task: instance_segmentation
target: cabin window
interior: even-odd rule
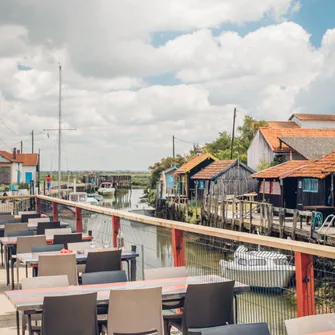
[[[238,260],[238,264],[241,265],[246,266],[247,264],[247,260],[242,258],[241,258]]]
[[[280,183],[276,181],[273,181],[271,185],[271,194],[276,195],[280,195],[281,193]]]
[[[314,193],[318,192],[318,179],[312,178],[304,178],[302,182],[302,188],[303,192],[314,192]]]
[[[269,181],[261,181],[259,192],[260,193],[270,194],[271,192],[271,182]]]
[[[251,259],[248,264],[250,265],[248,266],[262,266],[266,265],[266,260],[264,259]]]

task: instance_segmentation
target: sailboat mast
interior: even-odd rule
[[[58,195],[60,198],[61,182],[61,129],[62,131],[61,124],[61,97],[62,73],[62,69],[60,63],[59,66],[59,126],[58,133],[59,131],[58,138]]]

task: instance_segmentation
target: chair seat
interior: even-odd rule
[[[84,273],[85,272],[86,264],[77,264],[77,273]]]

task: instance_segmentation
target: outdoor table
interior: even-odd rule
[[[37,229],[38,223],[36,222],[32,223],[28,223],[28,229],[31,230],[36,231]],[[3,232],[4,232],[5,224],[6,223],[1,223],[0,226],[0,236],[2,231]],[[60,223],[60,228],[65,228],[69,227],[69,224],[67,223]],[[18,223],[20,223],[19,221]]]
[[[9,252],[8,252],[11,247],[16,246],[17,242],[17,237],[0,237],[0,241],[1,247],[2,249],[4,245],[4,254],[6,269],[6,273],[7,287],[10,283],[9,262]],[[82,237],[82,241],[90,241],[94,238],[92,236],[84,235]],[[53,244],[53,239],[47,239],[46,242],[48,244]]]
[[[32,289],[26,290],[4,291],[5,294],[16,310],[16,319],[18,335],[19,335],[19,311],[28,315],[28,328],[29,334],[32,334],[31,329],[31,314],[35,314],[43,310],[43,301],[44,297],[80,294],[97,292],[97,302],[99,306],[108,306],[109,298],[109,294],[111,290],[125,290],[162,287],[162,301],[167,302],[171,300],[180,299],[184,299],[188,284],[193,284],[212,283],[229,281],[231,280],[215,275],[207,275],[205,276],[198,276],[140,281],[125,282],[119,283],[113,283],[93,285],[73,286],[53,288]],[[241,294],[249,290],[249,286],[235,281],[234,295]]]
[[[122,251],[121,257],[121,261],[127,262],[128,268],[128,276],[131,281],[136,281],[136,257],[140,256],[137,252],[127,251]],[[54,251],[52,252],[30,253],[24,253],[16,255],[16,259],[25,265],[36,266],[38,267],[38,261],[39,255],[57,255],[61,253],[58,251]],[[76,259],[77,263],[81,264],[86,263],[88,254],[90,252],[97,252],[95,251],[101,252],[115,250],[117,249],[113,248],[109,248],[101,250],[96,248],[89,249],[85,250],[84,249],[84,253],[78,253],[74,251],[76,254]],[[130,270],[129,267],[129,261],[130,263]]]
[[[308,334],[311,335],[335,335],[335,330],[333,330],[331,331],[322,332]]]

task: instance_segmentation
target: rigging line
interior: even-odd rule
[[[0,118],[1,123],[11,132],[15,135],[17,136],[21,136],[19,135],[15,132],[9,128],[3,120],[4,119]]]

